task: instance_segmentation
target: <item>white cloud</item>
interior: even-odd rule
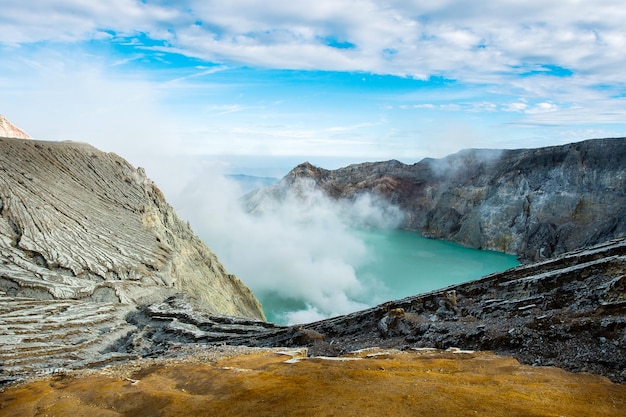
[[[382,122],[362,122],[364,123],[359,123],[354,125],[346,126],[334,126],[324,129],[328,132],[334,132],[332,133],[341,132],[350,132],[356,130],[362,129],[363,128],[367,128],[375,126],[379,126]]]
[[[244,106],[237,104],[223,104],[221,105],[212,105],[207,107],[207,110],[213,112],[218,116],[233,113],[239,112],[245,110]]]
[[[164,41],[175,51],[215,61],[283,68],[346,70],[359,70],[424,77],[430,74],[443,73],[453,78],[472,80],[488,73],[493,77],[497,72],[525,62],[553,64],[582,71],[595,67],[598,60],[609,66],[619,65],[612,72],[623,75],[624,57],[620,52],[626,39],[626,12],[620,1],[586,2],[565,1],[556,3],[526,0],[474,5],[458,0],[428,5],[423,2],[398,2],[335,0],[308,2],[271,0],[263,2],[236,0],[224,2],[202,0],[155,4],[129,0],[90,3],[66,0],[38,2],[34,12],[32,5],[25,2],[3,2],[2,43],[34,42],[45,40],[78,40],[96,37],[103,29],[119,34],[146,33],[149,37]],[[356,48],[344,49],[326,46],[325,38],[354,44]],[[392,58],[384,54],[388,50],[395,50]]]
[[[1,43],[14,44],[45,41],[73,42],[102,37],[104,31],[112,31],[122,34],[131,34],[144,31],[157,33],[159,27],[180,23],[182,15],[177,7],[161,6],[134,0],[114,0],[103,2],[88,2],[80,0],[58,0],[27,2],[4,0],[0,2],[3,17],[0,22]]]
[[[624,88],[623,74],[626,69],[626,59],[621,51],[626,43],[625,12],[619,1],[589,2],[573,2],[513,1],[474,5],[459,1],[438,2],[434,5],[412,2],[350,1],[286,2],[275,0],[260,3],[246,0],[218,1],[188,1],[156,4],[129,0],[89,3],[76,0],[50,0],[38,3],[35,9],[25,2],[1,2],[4,19],[0,21],[0,43],[13,44],[43,41],[77,41],[110,36],[131,36],[142,32],[160,44],[149,48],[175,52],[215,62],[275,68],[350,71],[366,71],[385,74],[408,75],[424,79],[431,75],[440,75],[470,83],[493,83],[507,89],[517,66],[550,64],[570,69],[578,76],[577,84],[616,83]],[[517,83],[516,87],[528,95],[541,94],[531,83]],[[354,48],[336,48],[326,44],[327,39],[352,43]],[[542,93],[555,91],[547,82]]]
[[[534,0],[469,3],[459,0],[433,2],[360,0],[280,1],[255,2],[248,0],[217,1],[195,0],[147,2],[132,0],[87,3],[80,0],[14,1],[0,0],[0,50],[3,54],[0,70],[3,108],[16,108],[18,120],[28,120],[26,113],[38,112],[45,125],[26,129],[53,140],[73,130],[72,136],[100,144],[113,138],[106,148],[145,146],[148,136],[163,142],[185,143],[184,152],[238,153],[355,154],[385,158],[406,150],[416,138],[429,137],[441,121],[432,116],[438,112],[453,114],[504,113],[520,126],[568,123],[624,123],[623,98],[625,87],[626,58],[622,52],[626,43],[626,10],[620,1],[586,2],[573,1],[549,2]],[[411,97],[385,91],[388,97],[375,102],[377,111],[347,120],[329,120],[329,114],[320,112],[318,121],[309,116],[305,122],[294,121],[298,114],[270,110],[238,96],[214,98],[213,91],[229,89],[225,83],[210,83],[210,75],[239,66],[369,72],[427,78],[432,75],[456,80],[457,84],[432,92],[418,91]],[[156,82],[145,76],[122,72],[148,58],[159,60],[164,50],[223,64],[197,68],[195,72],[173,73],[169,82]],[[162,105],[181,102],[201,90],[207,101],[194,109],[195,120],[168,113]],[[422,110],[429,115],[399,127],[386,115],[401,110],[406,114]],[[127,56],[89,49],[89,40],[125,45]],[[129,133],[111,135],[112,125],[93,132],[101,117],[107,117]],[[76,114],[69,129],[51,114]],[[569,77],[550,76],[549,68],[561,68],[573,72]],[[332,47],[333,42],[354,45],[347,48]],[[133,133],[143,139],[130,139]]]
[[[524,102],[512,102],[514,103],[509,103],[505,104],[502,106],[502,110],[508,112],[521,112],[527,109],[528,108],[528,104]]]
[[[580,140],[596,137],[617,136],[624,136],[624,131],[619,131],[619,125],[614,122],[617,120],[626,120],[626,108],[594,108],[593,103],[589,103],[588,106],[573,106],[565,108],[560,108],[551,103],[540,103],[542,104],[526,111],[527,116],[517,121],[518,125],[525,125],[529,126],[542,125],[562,126],[565,131],[569,131],[573,130],[580,131],[580,125],[596,125],[596,129],[588,129],[588,131],[603,131],[608,132],[609,130],[600,130],[601,125],[606,129],[611,125],[616,125],[616,128],[609,131],[614,133],[604,133],[597,136],[590,136],[583,138],[577,135],[576,137]],[[593,112],[593,123],[587,122],[591,119],[590,112]]]
[[[420,109],[433,109],[437,107],[435,104],[429,103],[425,103],[423,104],[417,104],[413,105],[413,108]]]
[[[17,124],[22,126],[35,138],[45,140],[71,140],[87,142],[103,150],[117,152],[136,165],[142,165],[155,154],[170,154],[177,146],[177,121],[166,117],[167,112],[160,104],[160,92],[155,85],[139,76],[127,74],[121,76],[100,58],[87,54],[78,47],[61,53],[44,48],[26,51],[22,54],[4,54],[8,59],[0,61],[0,91],[0,108]]]
[[[553,103],[547,102],[543,102],[536,104],[534,107],[525,109],[525,112],[529,114],[544,113],[549,112],[553,112],[558,110],[558,106]]]

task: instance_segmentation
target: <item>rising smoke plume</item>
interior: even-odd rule
[[[236,182],[222,175],[217,166],[207,166],[185,188],[177,200],[182,215],[190,221],[194,229],[217,255],[229,271],[242,279],[260,298],[269,295],[294,302],[295,310],[285,312],[280,321],[291,324],[308,322],[357,310],[368,306],[368,295],[374,286],[385,285],[378,282],[365,282],[357,277],[356,269],[371,260],[374,256],[353,230],[360,227],[387,228],[396,227],[401,218],[400,210],[381,202],[371,195],[364,195],[351,202],[337,202],[327,197],[310,183],[299,184],[298,193],[287,192],[280,200],[265,200],[261,209],[250,215],[243,207],[241,199],[242,191]]]

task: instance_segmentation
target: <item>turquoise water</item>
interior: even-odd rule
[[[358,233],[375,255],[373,261],[357,270],[357,276],[365,280],[378,279],[385,283],[387,290],[384,301],[405,297],[476,279],[494,272],[504,271],[520,264],[514,256],[492,251],[485,251],[467,248],[454,243],[424,238],[415,233],[403,231],[360,231]]]
[[[370,258],[364,263],[355,267],[356,276],[368,291],[353,298],[355,301],[372,306],[388,301],[406,297],[479,278],[494,272],[503,271],[520,264],[515,257],[497,252],[471,249],[452,243],[423,238],[416,233],[402,231],[360,230],[352,232],[367,245]],[[275,293],[256,294],[263,305],[265,313],[269,321],[284,324],[285,312],[307,309],[305,300],[287,299]]]

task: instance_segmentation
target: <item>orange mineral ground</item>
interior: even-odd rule
[[[292,416],[622,416],[626,415],[626,385],[613,384],[607,378],[586,374],[572,374],[556,368],[523,366],[512,358],[500,357],[488,352],[364,350],[338,358],[305,358],[306,351],[250,350],[243,353],[209,360],[198,355],[176,360],[139,361],[103,369],[65,373],[6,388],[0,394],[0,416],[7,416]]]

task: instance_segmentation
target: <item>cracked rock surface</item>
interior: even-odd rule
[[[323,334],[324,342],[310,342],[312,354],[339,354],[370,346],[379,346],[401,348],[434,348],[445,349],[453,347],[472,350],[486,350],[513,357],[526,364],[556,366],[573,372],[589,372],[605,376],[616,382],[626,382],[626,239],[618,239],[592,248],[576,251],[542,262],[521,266],[474,281],[384,304],[364,311],[305,325],[304,328]]]
[[[588,372],[607,377],[616,382],[626,382],[626,239],[620,239],[590,248],[572,252],[543,262],[525,265],[463,284],[390,302],[365,310],[309,324],[285,327],[255,320],[221,316],[199,312],[191,299],[179,296],[151,305],[129,315],[126,320],[137,328],[114,348],[120,355],[133,353],[145,357],[167,356],[191,346],[227,344],[256,347],[307,347],[311,356],[337,356],[374,346],[406,350],[458,348],[462,350],[491,351],[504,356],[512,356],[524,364],[559,367],[574,372]]]
[[[86,144],[67,142],[47,142],[0,138],[0,289],[11,295],[45,299],[79,299],[133,304],[161,299],[180,291],[193,294],[202,301],[207,309],[218,313],[263,318],[261,307],[250,291],[234,276],[227,273],[216,257],[175,213],[154,183],[147,178],[142,168],[137,169],[115,154],[102,152]]]

